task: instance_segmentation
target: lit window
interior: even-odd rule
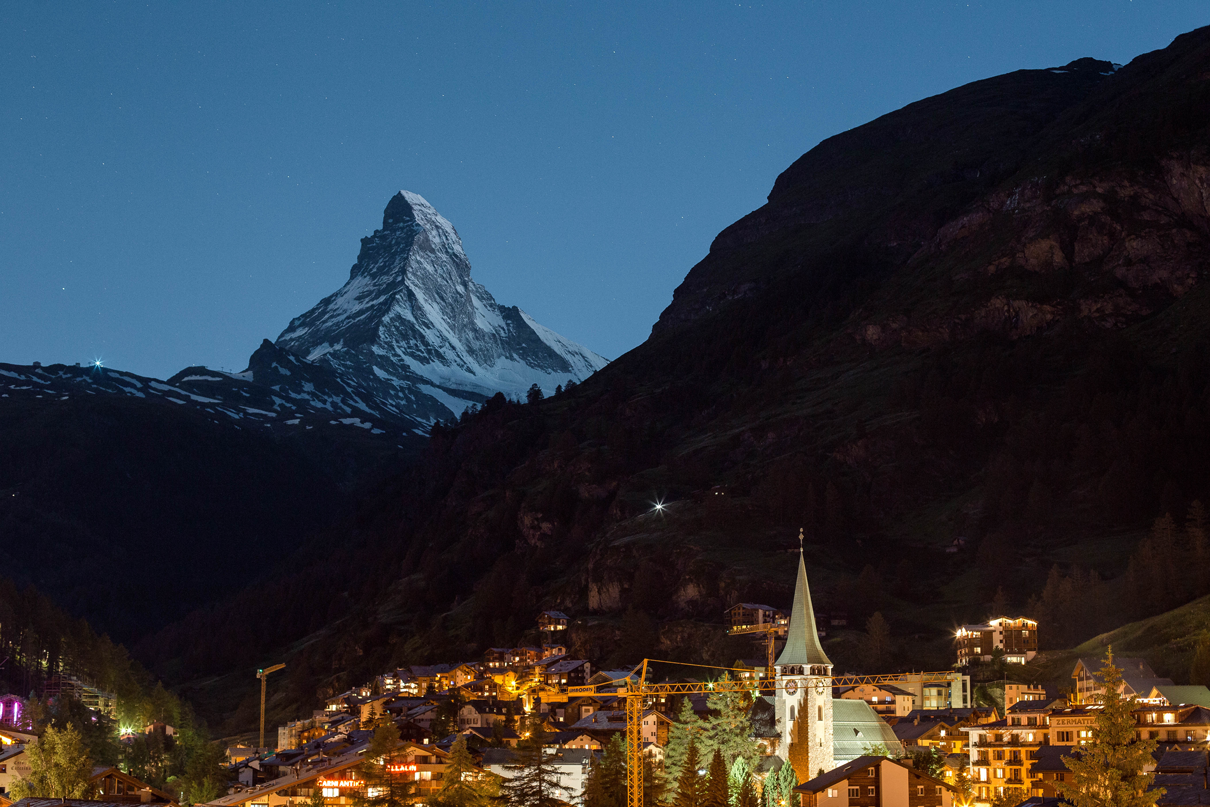
[[[324,798],[335,798],[339,797],[340,793],[339,788],[327,787],[322,788],[322,794]]]

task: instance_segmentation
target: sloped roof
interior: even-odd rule
[[[787,633],[786,642],[775,663],[776,666],[791,665],[832,665],[820,643],[807,578],[803,554],[800,549],[799,563],[793,603]]]
[[[938,728],[951,728],[950,724],[941,720],[924,720],[918,721],[899,720],[891,729],[899,740],[915,740]]]
[[[1180,720],[1179,725],[1190,726],[1190,725],[1199,726],[1210,725],[1210,710],[1202,706],[1194,706]]]
[[[1123,678],[1134,678],[1138,679],[1157,678],[1156,674],[1144,659],[1132,657],[1115,657],[1112,664],[1122,670]],[[1081,665],[1088,671],[1092,673],[1099,673],[1106,663],[1106,659],[1102,657],[1080,657],[1077,661],[1077,668]]]
[[[795,787],[792,791],[800,793],[817,793],[848,778],[858,771],[881,764],[887,758],[879,756],[860,756],[834,769]]]
[[[896,765],[909,771],[916,780],[925,780],[943,786],[953,792],[954,785],[928,775],[899,760],[880,756],[864,755],[855,759],[794,788],[794,792],[803,793],[816,793],[849,778],[855,773],[867,768],[887,764]]]
[[[1032,755],[1031,772],[1036,774],[1043,773],[1064,772],[1069,770],[1062,758],[1080,754],[1079,750],[1073,746],[1043,745],[1033,750]]]
[[[864,756],[867,746],[884,744],[892,755],[902,753],[902,745],[889,725],[879,717],[864,700],[833,699],[833,755],[836,762],[846,762]]]
[[[593,729],[598,730],[626,730],[626,724],[625,711],[608,711],[602,710],[586,715],[570,727],[573,730]]]
[[[1150,695],[1160,694],[1170,705],[1179,705],[1183,704],[1210,707],[1210,689],[1203,685],[1157,685],[1152,688]]]
[[[1206,752],[1202,751],[1166,751],[1158,761],[1157,768],[1158,773],[1201,773],[1206,771],[1208,767]]]
[[[577,659],[563,659],[549,666],[546,672],[549,674],[559,674],[572,671],[586,664],[587,660]]]
[[[1136,695],[1145,696],[1156,688],[1173,685],[1173,680],[1166,678],[1144,678],[1124,676],[1123,681]]]

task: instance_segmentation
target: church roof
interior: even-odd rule
[[[775,666],[790,665],[828,665],[832,664],[824,652],[820,643],[807,579],[804,559],[801,551],[794,597],[787,633],[787,639],[781,653],[775,662]]]
[[[889,725],[863,700],[833,699],[833,753],[835,762],[839,764],[850,761],[864,755],[871,746],[885,746],[890,755],[895,756],[903,753],[903,745]]]

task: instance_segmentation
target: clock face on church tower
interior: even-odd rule
[[[814,686],[817,695],[821,696],[824,694],[826,687],[825,682],[821,679],[816,681]]]
[[[794,679],[790,679],[785,686],[785,690],[787,694],[792,696],[796,694],[798,690],[798,682]]]

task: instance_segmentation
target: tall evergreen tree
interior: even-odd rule
[[[1122,682],[1122,672],[1112,662],[1112,647],[1106,655],[1106,663],[1098,676],[1105,693],[1096,697],[1102,707],[1097,714],[1091,743],[1082,747],[1080,754],[1062,758],[1072,774],[1070,781],[1054,783],[1058,793],[1074,807],[1152,807],[1164,792],[1163,788],[1149,789],[1154,780],[1155,772],[1146,772],[1144,767],[1153,762],[1152,754],[1157,746],[1156,740],[1137,738],[1133,713],[1134,699],[1123,697],[1119,690]]]
[[[753,700],[750,692],[722,692],[709,695],[707,702],[710,712],[702,723],[703,734],[699,750],[704,756],[711,753],[716,749],[722,753],[724,763],[729,766],[739,757],[745,758],[751,768],[755,766],[760,756],[759,746],[754,739],[750,715]],[[723,681],[729,681],[730,677],[725,677]]]
[[[392,722],[386,722],[375,728],[365,754],[365,761],[360,765],[364,786],[361,792],[353,798],[354,807],[403,807],[413,802],[414,781],[390,770],[392,758],[400,743],[399,728]]]
[[[470,755],[465,735],[459,735],[450,749],[450,755],[442,779],[442,787],[431,799],[432,807],[487,807],[498,790],[493,775],[481,772]]]
[[[560,801],[567,801],[570,796],[570,790],[561,784],[558,771],[553,763],[555,754],[547,752],[545,748],[549,735],[543,723],[534,721],[528,736],[518,744],[516,757],[513,764],[506,766],[512,775],[501,784],[499,798],[512,807],[557,807]]]
[[[763,795],[763,800],[765,807],[788,807],[794,803],[793,788],[797,786],[798,782],[792,765],[784,762],[778,770],[770,773],[766,777]]]
[[[691,746],[695,747],[700,754],[704,727],[694,711],[689,696],[682,696],[675,719],[670,723],[668,739],[665,749],[664,770],[670,781],[680,782]],[[696,761],[692,767],[696,768]]]
[[[729,803],[732,807],[738,807],[740,793],[743,787],[751,778],[751,767],[747,759],[738,755],[732,763],[728,772],[728,781]]]
[[[738,793],[735,807],[759,807],[759,801],[755,787],[753,776],[749,775],[743,779],[743,783]]]
[[[699,802],[702,795],[703,787],[702,778],[699,772],[700,759],[696,742],[690,740],[677,781],[677,789],[672,803],[674,807],[699,807]]]
[[[615,735],[607,744],[600,759],[594,759],[591,764],[588,783],[586,782],[584,799],[586,807],[625,807],[627,802],[627,752],[625,740],[619,735]]]
[[[660,807],[664,805],[667,789],[665,777],[649,756],[643,755],[643,807]]]
[[[728,770],[720,750],[717,746],[713,752],[709,765],[701,803],[701,807],[728,807],[729,801]]]
[[[28,775],[15,781],[11,788],[10,798],[15,802],[27,797],[70,799],[82,799],[87,797],[92,766],[80,734],[72,724],[68,724],[65,729],[47,728],[41,737],[27,745],[26,753],[30,770]]]

